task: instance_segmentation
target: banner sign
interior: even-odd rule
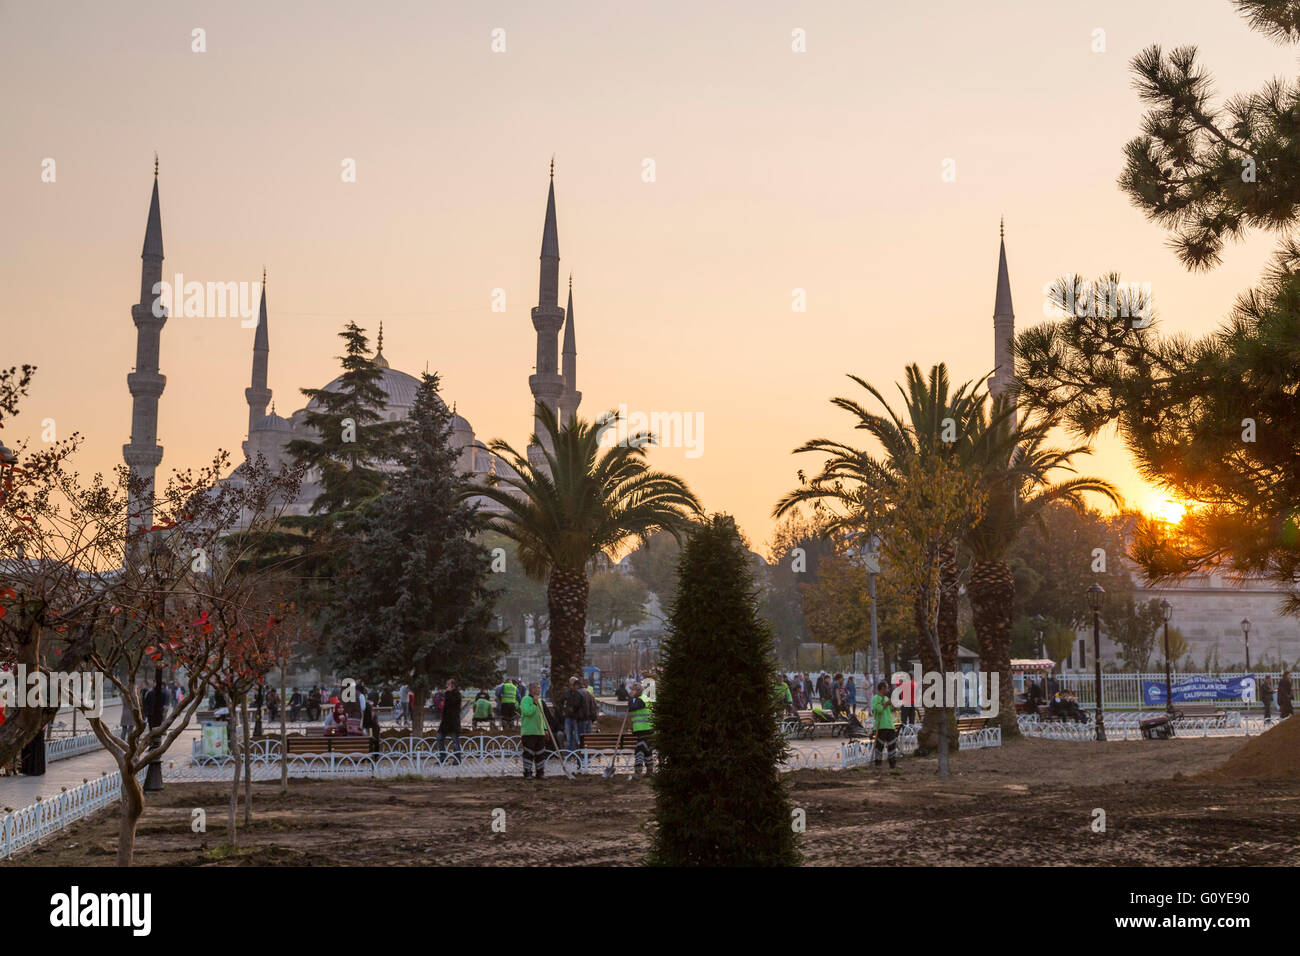
[[[1234,700],[1251,701],[1256,700],[1256,680],[1253,674],[1228,677],[1190,676],[1178,678],[1172,682],[1173,703],[1213,700]],[[1164,705],[1167,701],[1164,681],[1144,681],[1142,685],[1144,703],[1148,705]]]

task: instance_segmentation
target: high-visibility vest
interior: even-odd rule
[[[648,732],[652,730],[653,726],[652,709],[649,702],[645,702],[645,706],[631,712],[630,722],[633,733]],[[643,702],[645,698],[640,698]]]
[[[503,692],[502,703],[514,705],[517,701],[517,688],[512,682],[506,681],[503,686]]]

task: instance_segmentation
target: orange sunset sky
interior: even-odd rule
[[[827,399],[850,388],[845,371],[892,388],[908,362],[947,362],[958,382],[991,371],[999,216],[1004,215],[1017,328],[1042,320],[1043,286],[1069,270],[1150,283],[1163,329],[1197,335],[1212,329],[1257,276],[1273,245],[1268,236],[1228,249],[1225,264],[1207,275],[1189,275],[1115,185],[1123,144],[1136,133],[1143,107],[1131,89],[1128,59],[1147,44],[1196,44],[1226,95],[1295,71],[1295,53],[1251,31],[1226,0],[1091,0],[1085,2],[603,2],[0,2],[0,207],[0,364],[40,367],[30,396],[0,438],[39,440],[43,418],[87,438],[76,465],[83,472],[113,468],[127,439],[141,247],[157,150],[167,277],[227,282],[269,277],[270,386],[281,415],[303,406],[298,387],[324,384],[337,373],[338,329],[351,318],[373,331],[382,318],[390,364],[415,375],[428,364],[481,440],[503,437],[522,447],[531,425],[532,330],[548,164],[554,153],[562,277],[573,269],[582,414],[617,406],[703,414],[703,455],[659,448],[651,460],[684,476],[709,509],[733,512],[758,549],[771,536],[771,505],[815,459],[793,459],[789,450],[810,436],[854,437]],[[236,454],[245,435],[253,331],[233,319],[170,319],[162,333],[161,470],[203,463],[218,446]],[[1162,498],[1138,480],[1119,441],[1107,435],[1086,470],[1114,479],[1134,504],[1153,511]],[[343,159],[356,159],[357,182],[341,182]],[[507,290],[507,311],[491,311],[492,289]],[[806,289],[807,312],[791,311],[793,289]],[[956,160],[957,182],[941,182],[943,160]],[[193,29],[205,30],[206,53],[191,52]],[[56,182],[41,182],[44,159],[56,160]],[[794,30],[806,30],[806,53],[791,51]],[[506,52],[492,52],[493,29],[505,30]],[[655,160],[656,182],[642,181],[644,159]],[[1092,52],[1095,29],[1105,30],[1105,53]]]

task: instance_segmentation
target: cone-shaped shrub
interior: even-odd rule
[[[771,633],[756,611],[756,590],[747,553],[731,517],[716,515],[701,525],[685,546],[678,568],[678,584],[662,655],[653,722],[661,765],[654,779],[657,825],[650,862],[666,865],[731,866],[796,865],[799,861],[790,809],[777,767],[787,748],[778,726],[781,712],[774,691],[775,660]]]

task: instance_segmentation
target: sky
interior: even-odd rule
[[[858,440],[830,397],[855,391],[847,372],[894,391],[907,363],[947,363],[956,382],[991,372],[999,217],[1003,217],[1018,330],[1043,319],[1044,286],[1069,271],[1150,283],[1160,328],[1187,336],[1209,333],[1257,278],[1274,245],[1267,235],[1230,248],[1216,271],[1190,274],[1116,186],[1124,143],[1137,133],[1142,110],[1127,62],[1147,44],[1196,44],[1225,96],[1295,72],[1295,52],[1251,31],[1226,0],[1153,0],[892,4],[853,2],[383,2],[0,2],[0,289],[0,365],[36,364],[38,375],[17,419],[4,423],[4,442],[81,432],[79,471],[113,469],[128,438],[140,253],[157,151],[166,275],[207,282],[256,281],[267,267],[271,387],[281,415],[303,406],[299,387],[323,385],[337,374],[338,330],[351,319],[372,332],[384,321],[384,354],[395,369],[439,372],[445,395],[481,438],[527,443],[536,339],[531,325],[549,164],[554,157],[562,277],[572,269],[582,415],[613,409],[680,412],[703,424],[698,448],[656,448],[652,463],[684,477],[709,510],[731,512],[758,548],[771,537],[771,506],[818,460],[790,452],[811,436]],[[172,318],[162,332],[161,471],[206,463],[218,446],[240,458],[254,333],[236,318]],[[1112,479],[1136,507],[1159,509],[1162,495],[1140,482],[1118,438],[1106,434],[1080,470]]]

